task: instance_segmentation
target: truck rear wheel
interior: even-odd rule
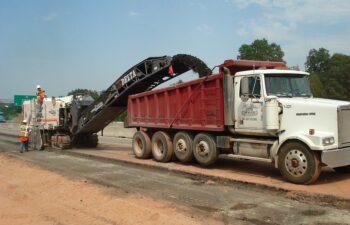
[[[209,134],[205,133],[200,133],[195,136],[193,144],[193,150],[194,156],[198,162],[199,163],[204,166],[208,166],[216,162],[216,161],[218,157],[218,152],[216,146],[215,140],[213,136]]]
[[[309,149],[309,148],[302,144],[297,142],[291,142],[284,145],[280,151],[278,157],[278,166],[281,173],[284,178],[289,181],[293,183],[300,184],[309,184],[315,182],[318,178],[320,174],[321,170],[321,165],[319,155]]]
[[[169,162],[171,159],[173,155],[173,145],[171,139],[168,134],[162,131],[159,131],[152,135],[152,153],[155,160],[159,162]]]
[[[178,160],[184,163],[188,163],[188,162],[192,161],[193,157],[193,139],[192,135],[186,132],[178,132],[174,137],[173,144],[175,145],[173,146],[175,155]]]
[[[152,149],[151,141],[149,135],[146,133],[142,131],[138,131],[134,134],[132,142],[132,148],[136,158],[143,159],[145,159],[150,158]]]

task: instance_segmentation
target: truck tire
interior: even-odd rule
[[[154,133],[152,137],[152,154],[154,159],[159,162],[168,162],[172,159],[173,153],[173,145],[171,139],[168,134],[162,131],[157,131],[159,132]]]
[[[350,173],[350,166],[341,166],[343,167],[339,167],[333,168],[336,172],[341,173]]]
[[[193,159],[193,136],[190,134],[186,132],[178,132],[174,137],[173,141],[174,147],[173,145],[175,155],[177,159],[181,162],[186,163],[191,162]]]
[[[309,184],[315,182],[318,178],[320,174],[321,170],[321,165],[319,155],[312,151],[306,146],[300,143],[296,142],[291,142],[284,145],[280,150],[278,156],[278,167],[283,178],[293,183],[300,184]]]
[[[218,151],[217,149],[215,140],[213,136],[209,134],[205,133],[200,133],[195,136],[193,144],[193,150],[194,156],[198,162],[200,164],[203,166],[207,166],[211,165],[216,162],[216,161],[218,157]]]
[[[143,159],[145,159],[150,158],[151,154],[152,147],[150,138],[148,134],[142,131],[138,131],[134,134],[132,142],[132,148],[136,158]]]

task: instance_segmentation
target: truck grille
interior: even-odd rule
[[[339,107],[338,114],[338,118],[339,130],[338,135],[339,133],[339,147],[345,147],[350,146],[350,105],[346,106],[343,106]]]

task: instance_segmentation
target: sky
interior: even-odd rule
[[[350,0],[222,0],[113,0],[0,0],[0,99],[11,99],[15,95],[26,95],[35,94],[36,85],[40,84],[49,96],[62,96],[77,88],[86,88],[100,91],[107,88],[122,74],[131,67],[147,57],[167,55],[171,56],[180,53],[191,54],[201,59],[211,67],[221,64],[225,59],[236,59],[241,44],[250,44],[256,39],[266,38],[270,43],[274,42],[280,45],[285,54],[284,59],[289,66],[298,66],[303,69],[309,49],[324,47],[332,54],[337,52],[350,55]],[[196,74],[187,74],[180,79],[187,80],[196,78]]]

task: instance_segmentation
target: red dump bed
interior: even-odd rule
[[[162,128],[184,129],[189,130],[220,131],[224,130],[223,79],[223,74],[218,74],[173,86],[157,90],[150,91],[130,96],[128,100],[128,126],[133,127]]]

